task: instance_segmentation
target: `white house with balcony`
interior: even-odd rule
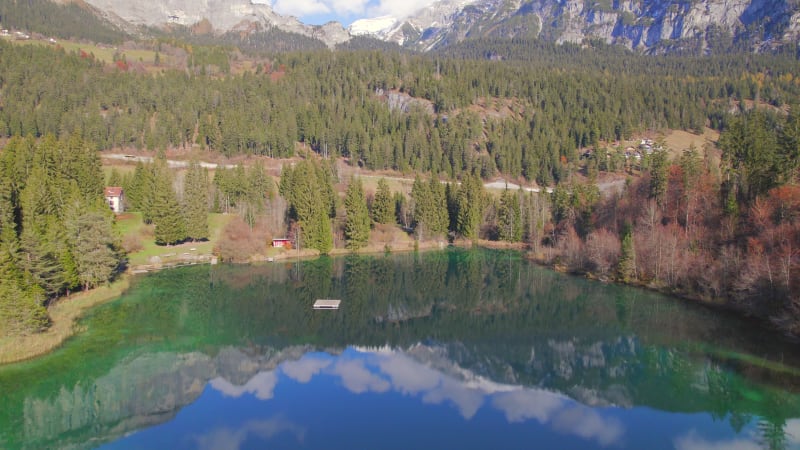
[[[118,214],[122,213],[124,210],[123,204],[124,198],[123,188],[119,187],[105,187],[104,192],[105,199],[109,206],[114,212]]]

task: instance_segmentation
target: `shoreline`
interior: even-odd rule
[[[75,293],[67,297],[61,297],[53,305],[48,308],[48,314],[52,321],[52,326],[42,333],[8,337],[0,339],[0,365],[23,362],[45,355],[58,348],[68,339],[80,331],[77,321],[87,310],[117,298],[128,289],[130,280],[128,273],[123,273],[118,279],[109,284],[86,291]]]
[[[626,282],[610,278],[600,277],[591,272],[571,271],[564,266],[547,262],[529,252],[525,253],[527,248],[521,249],[524,258],[531,262],[547,269],[573,276],[581,277],[602,283],[642,289],[648,291],[658,293],[678,301],[701,306],[719,313],[728,314],[741,320],[748,321],[766,332],[778,334],[790,341],[800,344],[800,335],[795,334],[788,330],[777,326],[766,317],[761,317],[729,303],[729,300],[721,297],[710,298],[700,296],[695,293],[676,290],[667,285],[657,285],[640,281],[634,282]],[[486,248],[507,248],[505,247],[490,247]]]
[[[122,295],[129,288],[131,275],[152,272],[182,266],[186,264],[157,266],[132,266],[111,284],[58,299],[48,310],[53,323],[49,329],[42,333],[0,339],[0,366],[9,364],[22,362],[43,356],[57,349],[68,339],[80,331],[77,322],[85,311],[115,299]],[[375,246],[369,246],[354,251],[346,249],[333,249],[328,256],[365,255],[387,253],[405,253],[421,251],[442,250],[450,246],[465,248],[479,247],[493,249],[509,249],[521,251],[522,257],[533,263],[557,272],[566,272],[555,265],[549,264],[527,253],[530,249],[527,244],[480,240],[474,241],[460,240],[452,243],[445,241],[426,241],[407,248],[390,248]],[[800,337],[777,328],[769,327],[770,323],[765,319],[747,314],[716,299],[709,300],[675,292],[663,287],[656,287],[641,283],[626,283],[614,280],[601,280],[589,273],[567,273],[573,276],[579,276],[601,282],[643,289],[668,296],[678,301],[697,304],[717,311],[730,314],[745,320],[749,319],[765,330],[782,334],[788,339],[800,342]],[[306,259],[320,257],[319,252],[306,250],[301,252],[287,252],[267,258],[232,264],[247,264],[295,259]],[[193,264],[217,264],[209,261],[191,263]]]
[[[76,324],[85,311],[118,298],[129,288],[131,275],[154,272],[186,265],[215,264],[209,257],[208,261],[194,262],[186,264],[145,265],[131,266],[112,283],[87,291],[75,293],[68,297],[60,297],[47,310],[53,324],[45,332],[18,336],[0,338],[0,366],[23,362],[43,356],[57,349],[68,339],[82,330]],[[391,248],[389,252],[407,253],[415,251],[440,250],[447,247],[447,241],[428,241],[409,248]],[[344,256],[348,254],[377,254],[386,252],[385,247],[366,247],[355,251],[344,249],[334,249],[328,256]],[[306,250],[298,253],[287,252],[271,257],[273,261],[296,259],[306,259],[320,257],[319,252]],[[241,263],[230,262],[226,264],[249,264],[270,261],[265,258]]]

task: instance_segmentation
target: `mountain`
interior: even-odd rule
[[[37,33],[62,39],[86,40],[111,44],[130,39],[123,29],[99,17],[103,15],[100,11],[88,5],[81,0],[74,0],[63,3],[55,3],[50,0],[28,0],[21,2],[10,0],[0,0],[0,20],[3,29],[10,29],[23,30],[27,33]]]
[[[386,16],[357,20],[347,30],[337,21],[318,26],[304,24],[294,17],[279,15],[269,5],[245,0],[141,0],[134,2],[119,0],[58,0],[69,7],[62,10],[75,16],[90,11],[131,35],[148,36],[148,27],[170,31],[183,29],[210,37],[235,35],[245,42],[251,36],[275,30],[312,39],[320,46],[334,47],[351,42],[355,38],[369,38],[420,51],[440,50],[454,44],[482,39],[537,38],[558,43],[597,40],[647,53],[679,52],[697,54],[717,53],[732,50],[766,51],[787,44],[796,44],[800,35],[800,0],[439,0],[404,18]],[[0,0],[3,24],[18,22],[21,29],[30,21],[25,18],[41,9],[46,0],[32,0],[26,3]],[[368,40],[357,39],[356,48],[379,48]],[[263,45],[275,37],[262,37],[248,40]],[[267,45],[266,50],[286,49],[287,45]],[[301,39],[290,48],[311,44]]]
[[[800,9],[797,0],[537,0],[529,1],[509,0],[463,1],[441,0],[409,17],[372,31],[372,35],[414,49],[424,51],[440,48],[469,39],[490,38],[526,38],[537,37],[556,42],[581,42],[587,39],[595,39],[645,52],[689,51],[695,53],[707,53],[713,49],[726,50],[733,46],[758,51],[789,43],[796,43],[800,34]]]
[[[304,24],[294,17],[281,15],[275,12],[266,4],[253,3],[248,0],[142,0],[135,2],[116,0],[86,0],[86,2],[101,11],[105,18],[122,26],[127,25],[137,27],[154,27],[161,28],[176,25],[202,28],[202,32],[211,32],[222,33],[231,31],[248,32],[254,30],[275,28],[321,40],[331,47],[348,40],[352,37],[338,22],[332,22],[318,26]]]

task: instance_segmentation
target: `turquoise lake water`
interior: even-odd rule
[[[456,249],[416,254],[347,257],[241,266],[194,266],[135,277],[127,294],[90,312],[81,322],[82,331],[54,353],[28,362],[0,367],[0,448],[217,449],[304,448],[383,449],[555,449],[616,448],[647,449],[800,448],[800,346],[734,316],[642,290],[599,283],[557,273],[529,264],[516,252]],[[317,298],[342,299],[340,310],[316,311],[310,307]]]

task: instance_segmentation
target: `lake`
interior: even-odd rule
[[[738,317],[650,292],[563,275],[528,263],[517,252],[453,249],[415,254],[360,256],[238,266],[224,265],[187,267],[134,277],[126,295],[93,310],[79,323],[82,331],[53,353],[28,362],[0,367],[0,448],[208,449],[315,448],[376,449],[655,448],[700,449],[800,448],[800,346]],[[313,301],[321,298],[342,299],[340,310],[312,310]]]

